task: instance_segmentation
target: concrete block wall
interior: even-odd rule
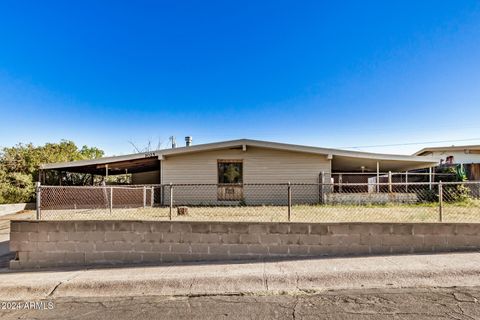
[[[316,223],[192,222],[138,221],[33,221],[11,221],[11,250],[17,252],[17,258],[11,262],[10,267],[16,269],[29,268],[107,264],[157,263],[174,262],[233,260],[275,258],[286,258],[403,253],[480,250],[480,224],[416,223]]]

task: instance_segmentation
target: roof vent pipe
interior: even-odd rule
[[[188,147],[192,145],[192,138],[191,136],[187,136],[185,137],[186,147]]]
[[[171,142],[171,146],[172,150],[174,148],[176,148],[176,138],[173,136],[172,135],[169,139]]]

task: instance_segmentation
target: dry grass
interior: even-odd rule
[[[301,205],[293,206],[291,210],[291,222],[435,222],[439,221],[439,210],[438,205],[417,205],[399,204],[397,205],[358,206],[348,205]],[[172,220],[181,221],[261,221],[284,222],[288,221],[288,210],[286,206],[245,206],[243,207],[189,207],[187,216],[178,216],[174,208],[172,215]],[[42,219],[63,220],[106,220],[110,219],[127,220],[169,220],[169,207],[155,207],[148,208],[115,209],[111,212],[104,209],[51,210],[42,210]],[[443,222],[480,222],[480,201],[466,203],[452,204],[445,204],[443,211]]]

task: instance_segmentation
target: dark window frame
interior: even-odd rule
[[[217,183],[220,185],[242,185],[243,183],[243,160],[239,159],[221,159],[217,160]],[[226,171],[229,165],[233,165],[238,166],[240,175],[236,180],[235,178],[235,182],[230,182],[226,181],[224,174]]]

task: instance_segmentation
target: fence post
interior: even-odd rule
[[[392,193],[392,173],[390,170],[388,173],[388,187],[389,193]]]
[[[143,207],[145,210],[146,206],[146,186],[143,186]]]
[[[291,206],[292,202],[291,195],[291,184],[292,183],[288,182],[288,188],[287,186],[288,194],[288,220],[290,223],[291,219]]]
[[[151,188],[151,194],[150,205],[153,209],[154,203],[154,192],[155,188],[153,185]]]
[[[170,203],[169,216],[169,220],[172,220],[173,201],[173,186],[171,182],[170,184]]]
[[[443,184],[441,180],[438,185],[438,189],[439,203],[439,222],[443,222]]]
[[[109,203],[110,214],[112,214],[113,206],[113,187],[110,187],[110,205]]]
[[[321,173],[321,179],[320,196],[320,201],[322,204],[325,203],[325,192],[324,188],[325,180],[325,173],[323,170]]]
[[[41,184],[40,182],[36,182],[36,220],[40,220],[41,218]]]

